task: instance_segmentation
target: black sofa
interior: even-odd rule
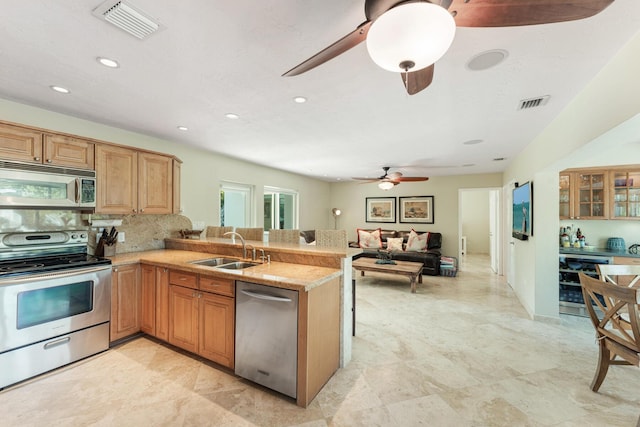
[[[429,232],[426,251],[404,251],[394,250],[389,252],[391,259],[400,261],[423,262],[423,267],[422,274],[427,275],[436,276],[440,274],[440,262],[442,238],[441,233],[435,232]],[[406,246],[410,231],[386,230],[381,230],[381,239],[383,246],[382,250],[386,250],[387,238],[394,238],[403,237],[403,248]],[[354,256],[353,260],[362,257],[377,258],[379,254],[379,250],[374,248],[363,248],[363,253]],[[350,247],[359,247],[357,242],[349,242]],[[376,230],[375,229],[368,229],[364,231],[372,232]]]

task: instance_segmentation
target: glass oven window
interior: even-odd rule
[[[93,281],[85,281],[71,284],[22,292],[18,294],[17,307],[17,328],[21,329],[76,315],[89,312],[93,309]]]

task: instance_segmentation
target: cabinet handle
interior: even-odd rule
[[[143,213],[144,211],[144,209],[140,209],[140,212]]]
[[[163,272],[166,272],[164,273],[168,272],[168,268],[163,268]]]
[[[41,160],[40,157],[34,157],[35,162],[36,161],[40,161]]]
[[[116,268],[115,266],[113,269],[114,272],[117,272],[118,270],[117,266]]]
[[[51,159],[47,159],[46,162],[48,163],[52,163],[52,160]]]
[[[133,213],[137,213],[137,210],[136,209],[132,209]]]

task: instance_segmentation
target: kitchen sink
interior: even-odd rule
[[[238,260],[234,258],[230,258],[219,257],[215,258],[205,259],[193,261],[189,262],[192,264],[197,264],[199,265],[215,267],[224,264],[234,263],[238,261]]]
[[[247,268],[258,265],[260,264],[258,263],[239,261],[228,263],[227,263],[216,266],[216,268],[224,269],[239,270]]]

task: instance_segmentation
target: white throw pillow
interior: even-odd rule
[[[425,251],[427,248],[427,246],[429,235],[428,231],[422,234],[418,234],[415,230],[412,229],[409,235],[407,244],[406,251]]]
[[[387,250],[396,251],[402,251],[403,249],[403,238],[387,238]]]
[[[374,230],[373,232],[369,232],[361,229],[357,229],[358,237],[358,244],[360,248],[382,248],[381,233],[381,229]]]

